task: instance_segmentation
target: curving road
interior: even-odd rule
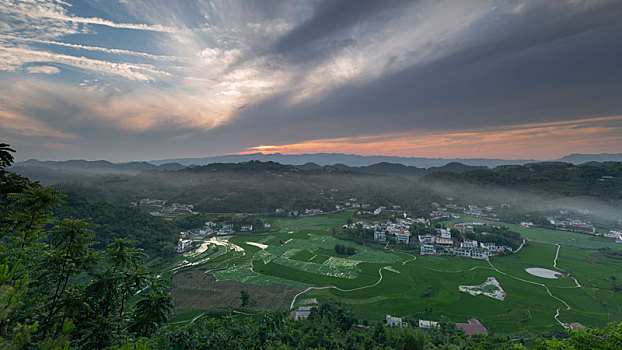
[[[343,289],[333,285],[317,287],[310,287],[299,293],[294,296],[289,308],[293,308],[296,301],[297,297],[308,292],[312,290],[317,290],[328,289],[332,288],[342,292],[351,292],[360,290],[373,287],[377,285],[382,282],[383,276],[381,271],[391,267],[389,266],[384,266],[378,270],[379,277],[378,281],[373,284],[365,286],[355,288],[351,289]]]

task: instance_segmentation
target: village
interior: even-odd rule
[[[215,221],[206,221],[202,227],[195,229],[180,232],[178,243],[176,249],[176,251],[180,253],[188,250],[192,248],[194,240],[192,238],[196,237],[217,236],[226,236],[237,233],[265,232],[271,229],[271,224],[262,222],[260,221],[254,224],[246,223],[234,223],[230,221],[217,222]],[[259,228],[257,224],[262,225]]]
[[[439,227],[433,228],[428,220],[421,218],[414,219],[406,217],[402,219],[382,221],[358,221],[342,227],[346,230],[353,229],[373,230],[373,240],[380,242],[394,241],[399,244],[414,246],[419,246],[420,255],[450,255],[478,259],[486,259],[497,254],[514,251],[510,246],[498,245],[493,242],[480,242],[476,240],[464,239],[463,233],[475,232],[474,227],[488,225],[487,221],[477,221],[455,224],[453,228]],[[417,230],[426,233],[414,235],[411,231]]]
[[[198,212],[194,210],[194,204],[174,203],[167,205],[167,200],[157,199],[144,198],[134,202],[131,202],[131,206],[136,208],[140,208],[147,209],[149,214],[155,216],[165,216],[176,213],[183,212],[194,215],[198,214]]]

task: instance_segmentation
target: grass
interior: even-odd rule
[[[622,281],[622,260],[608,258],[597,251],[576,248],[584,242],[590,242],[592,248],[601,247],[604,243],[582,234],[550,230],[521,228],[520,232],[529,231],[525,236],[531,239],[518,254],[491,258],[490,264],[486,261],[446,256],[442,257],[416,256],[406,253],[374,249],[349,241],[341,241],[332,236],[332,228],[345,223],[347,212],[295,219],[279,219],[274,222],[273,231],[267,234],[239,235],[230,238],[230,242],[244,248],[244,252],[236,252],[220,246],[219,255],[203,264],[200,269],[211,269],[218,280],[236,280],[248,285],[267,286],[277,284],[300,288],[312,286],[335,286],[341,289],[312,290],[296,299],[340,300],[348,304],[359,319],[380,320],[387,314],[440,321],[464,322],[471,317],[479,319],[493,333],[515,337],[532,338],[547,331],[561,330],[560,326],[553,317],[558,308],[562,322],[579,322],[585,325],[602,326],[608,321],[622,321],[622,293],[611,292],[611,283],[605,280],[611,276]],[[458,290],[458,285],[479,285],[489,277],[495,277],[506,292],[506,299],[501,301],[483,295],[473,296]],[[567,272],[583,286],[577,289],[573,278],[546,279],[528,274],[524,268],[535,267],[554,269],[554,260],[558,247],[554,244],[561,244],[557,261],[557,268]],[[358,253],[351,256],[337,256],[333,249],[336,243],[354,247]],[[544,285],[557,297],[563,299],[572,308],[568,311],[563,303],[549,295]],[[244,243],[255,242],[267,245],[266,250]],[[278,301],[288,305],[291,299]]]
[[[574,232],[535,227],[528,228],[515,224],[503,222],[495,222],[495,224],[506,226],[511,230],[519,233],[524,237],[530,240],[544,243],[557,244],[584,249],[591,249],[610,248],[616,250],[622,250],[622,244],[616,244],[613,239]],[[463,222],[467,222],[480,219],[474,217],[462,216],[461,218],[448,220],[443,222],[449,227],[456,223]]]

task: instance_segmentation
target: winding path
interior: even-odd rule
[[[290,308],[294,308],[294,305],[296,301],[297,297],[310,291],[313,290],[331,289],[332,288],[342,292],[351,292],[360,290],[373,287],[381,283],[383,278],[382,270],[386,269],[389,271],[390,266],[384,266],[378,270],[379,276],[378,281],[370,285],[355,288],[351,289],[343,289],[338,287],[334,285],[323,286],[319,287],[310,287],[297,294],[294,296],[290,305]]]
[[[555,299],[559,301],[565,305],[567,311],[571,310],[570,305],[560,298],[552,294],[549,288],[545,284],[531,281],[520,278],[509,274],[498,269],[491,263],[490,259],[486,259],[493,270],[497,272],[507,276],[523,282],[532,284],[537,285],[543,287],[550,296]],[[559,307],[555,313],[554,318],[563,328],[568,328],[568,325],[562,322],[558,319],[560,311]]]

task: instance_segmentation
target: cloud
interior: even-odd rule
[[[177,57],[162,55],[155,55],[147,53],[134,51],[130,50],[110,48],[76,44],[47,40],[41,40],[30,38],[23,38],[7,35],[0,35],[0,40],[6,41],[25,42],[30,42],[66,47],[83,50],[103,52],[118,55],[127,55],[147,58],[152,60],[173,61],[183,60]]]
[[[170,73],[158,70],[151,65],[143,64],[117,63],[86,58],[62,54],[19,47],[0,47],[0,71],[15,71],[26,64],[33,63],[52,62],[94,72],[98,72],[115,75],[131,80],[147,81],[153,79],[157,76],[165,76],[170,75]]]
[[[48,75],[61,73],[59,68],[52,66],[29,66],[31,67],[27,67],[27,69],[28,73],[35,74],[48,74]]]
[[[308,99],[295,100],[295,89],[273,95],[268,99],[247,106],[235,116],[238,123],[230,127],[235,130],[254,130],[258,144],[274,144],[274,139],[284,143],[309,139],[362,135],[371,132],[386,133],[402,130],[424,131],[434,133],[444,131],[475,130],[492,126],[518,125],[539,120],[555,121],[612,115],[622,112],[622,92],[619,88],[620,70],[616,57],[622,57],[622,48],[615,42],[622,25],[616,18],[622,10],[620,3],[601,3],[588,7],[575,8],[569,2],[565,11],[557,14],[553,20],[542,22],[542,18],[560,10],[553,7],[520,15],[512,14],[511,8],[497,9],[466,26],[460,36],[464,39],[457,49],[451,49],[429,60],[417,61],[400,69],[388,71],[368,79],[351,79]],[[291,132],[291,125],[296,125],[301,133]],[[364,75],[370,69],[362,69]]]
[[[256,152],[290,154],[321,153],[330,153],[338,148],[339,152],[366,155],[382,155],[438,157],[453,158],[470,158],[474,157],[524,159],[555,159],[572,152],[594,153],[603,151],[616,152],[622,142],[622,116],[612,116],[599,118],[561,122],[525,124],[507,128],[505,127],[480,130],[467,130],[460,132],[441,132],[433,134],[427,134],[423,132],[403,132],[328,139],[316,139],[293,144],[254,146],[239,154]]]
[[[325,0],[316,7],[313,14],[310,19],[301,24],[279,39],[274,46],[274,51],[279,54],[284,54],[298,49],[316,40],[323,38],[330,37],[336,33],[349,28],[367,20],[372,17],[377,17],[385,11],[396,8],[414,2],[407,0],[387,0],[383,1],[367,0]]]
[[[0,111],[20,116],[38,128],[85,137],[68,141],[46,140],[80,146],[66,151],[118,155],[131,148],[135,157],[158,158],[169,156],[203,155],[242,151],[250,147],[275,147],[360,150],[366,152],[433,152],[432,144],[439,144],[439,152],[477,152],[502,141],[492,138],[497,133],[517,140],[508,152],[519,153],[520,147],[545,154],[545,149],[530,148],[530,142],[548,144],[546,137],[563,140],[556,130],[566,130],[576,150],[592,148],[586,140],[598,137],[598,147],[609,149],[621,141],[610,132],[619,130],[619,121],[598,119],[622,114],[622,70],[618,67],[622,49],[618,43],[622,5],[608,1],[505,1],[483,0],[352,1],[260,0],[171,1],[83,2],[27,0],[0,2],[0,69],[8,79],[0,82],[0,96],[15,98],[15,103],[1,105]],[[535,123],[557,123],[554,129],[525,127]],[[52,77],[24,74],[35,71],[55,73]],[[560,123],[573,123],[575,129],[564,129]],[[21,131],[12,124],[14,138]],[[576,120],[597,120],[594,125]]]
[[[67,9],[71,5],[66,2],[37,1],[37,0],[24,1],[16,0],[8,0],[0,4],[0,13],[15,22],[29,22],[43,20],[47,26],[56,21],[55,28],[62,28],[64,24],[59,22],[69,22],[73,24],[91,24],[115,28],[171,33],[177,33],[179,29],[157,24],[153,25],[140,23],[121,23],[96,17],[86,17],[67,15]]]

